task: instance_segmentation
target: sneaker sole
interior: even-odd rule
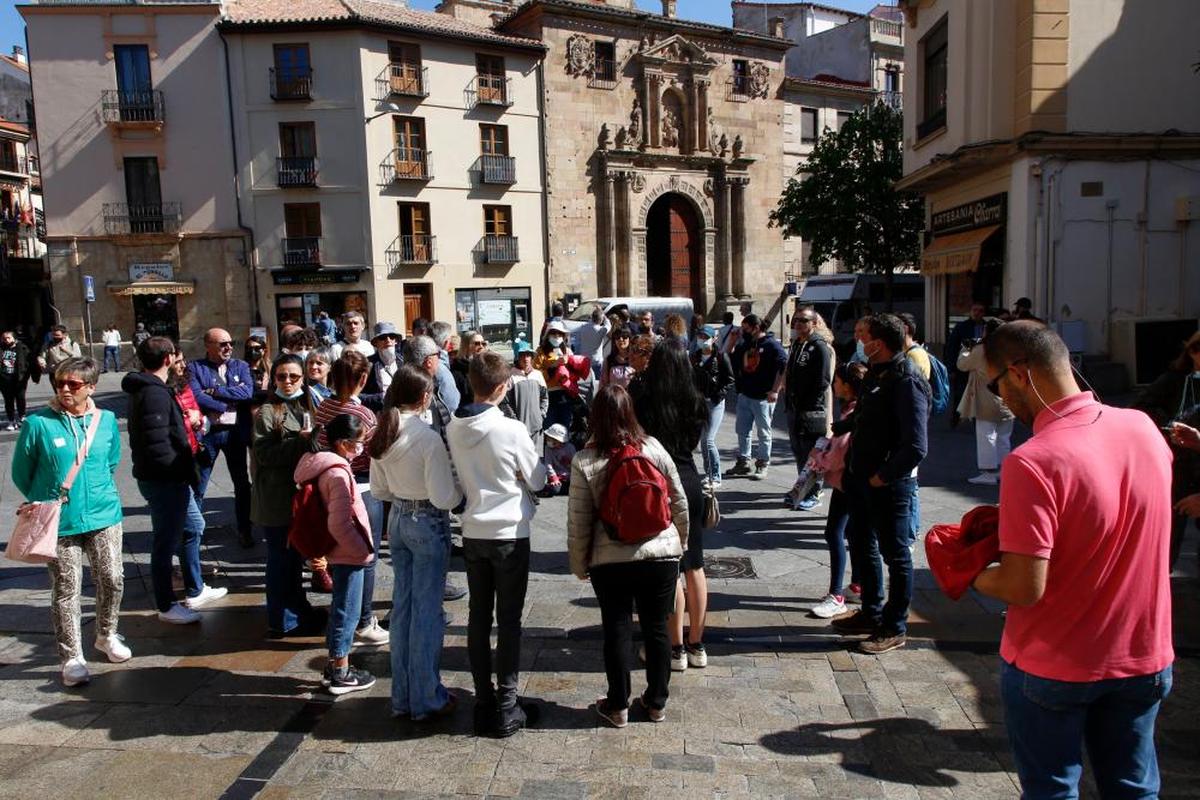
[[[671,666],[670,668],[672,672],[686,672],[687,668],[687,664],[686,663],[680,666],[672,662]]]
[[[907,643],[906,640],[894,644],[882,649],[876,649],[868,650],[860,644],[859,651],[865,654],[874,655],[878,655],[893,651],[904,647]]]
[[[360,639],[356,637],[354,641],[355,646],[368,647],[384,647],[390,645],[390,638],[382,641],[369,641]]]
[[[595,707],[596,714],[610,726],[617,729],[622,729],[628,726],[628,720],[621,722],[615,720],[603,712],[598,704]]]
[[[110,663],[123,663],[129,661],[132,657],[132,653],[123,657],[117,657],[112,653],[97,646],[96,650],[106,656]]]
[[[166,618],[160,615],[158,619],[162,622],[175,625],[182,625],[197,624],[201,621],[198,615],[197,618],[184,620]]]
[[[844,613],[847,609],[843,607],[830,612],[823,612],[816,609],[811,609],[811,612],[815,617],[823,619],[832,619],[838,615]]]
[[[651,723],[659,724],[666,721],[666,717],[665,709],[656,711],[650,708],[645,702],[643,697],[639,696],[637,699],[638,703],[646,713],[647,717]]]
[[[72,688],[86,685],[90,683],[90,675],[89,677],[81,680],[70,680],[64,677],[62,678],[62,682],[65,687]]]
[[[331,684],[325,688],[329,693],[335,696],[339,696],[355,692],[368,690],[374,686],[377,681],[373,680],[369,684],[350,686],[335,686]]]
[[[203,600],[195,601],[191,599],[186,599],[183,601],[183,605],[190,610],[196,610],[205,607],[222,599],[227,596],[227,592],[218,596],[208,598]]]

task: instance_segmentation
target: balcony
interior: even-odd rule
[[[481,182],[485,184],[511,185],[516,183],[516,174],[515,157],[503,155],[495,155],[485,154],[480,157],[478,165]]]
[[[421,98],[428,97],[428,68],[412,64],[392,62],[376,78],[376,100],[382,102],[393,96],[399,96]]]
[[[616,61],[608,59],[597,59],[594,65],[593,70],[589,78],[589,88],[613,89],[617,86],[617,76]]]
[[[878,101],[893,110],[899,112],[903,112],[903,97],[902,92],[896,91],[888,91],[884,90],[879,92],[877,96]]]
[[[751,98],[751,92],[750,79],[748,75],[735,75],[727,80],[726,100],[732,102],[748,102]]]
[[[479,105],[505,107],[513,106],[511,86],[511,79],[499,76],[479,74],[466,89],[466,104],[468,108],[473,108]]]
[[[18,156],[13,153],[7,152],[0,152],[0,172],[24,176],[36,174],[36,165],[30,162],[34,162],[37,160],[24,156]]]
[[[429,167],[430,151],[412,148],[395,148],[380,166],[381,184],[386,185],[402,181],[428,181],[432,176]]]
[[[871,38],[876,41],[881,41],[890,44],[902,45],[903,27],[902,23],[875,18],[871,18],[870,27]]]
[[[151,204],[107,203],[103,205],[103,213],[105,230],[108,235],[177,234],[181,226],[181,204],[177,202]]]
[[[105,123],[120,126],[159,127],[165,122],[165,111],[163,93],[157,90],[136,91],[106,90],[102,92],[101,104],[102,118]]]
[[[0,239],[5,255],[9,258],[36,259],[41,257],[38,240],[32,235],[16,235],[5,236]]]
[[[389,245],[385,252],[385,257],[389,269],[410,265],[427,265],[436,263],[436,236],[422,234],[420,235],[400,235]]]
[[[302,157],[277,157],[277,185],[281,188],[308,188],[317,186],[318,166],[316,157],[310,156]]]
[[[321,237],[291,237],[282,239],[281,243],[283,254],[282,266],[292,268],[316,267],[321,265]]]
[[[943,106],[930,114],[924,121],[917,124],[916,129],[916,136],[918,141],[927,137],[945,128],[946,126],[946,108]]]
[[[311,99],[313,72],[310,67],[283,70],[269,69],[270,95],[275,101],[307,101]]]
[[[484,237],[482,253],[485,262],[489,264],[500,264],[504,265],[517,263],[519,260],[518,238],[514,236],[492,234],[488,234]]]

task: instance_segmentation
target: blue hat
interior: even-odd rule
[[[705,337],[710,339],[715,338],[715,329],[710,325],[705,325],[698,331]]]
[[[522,340],[517,340],[515,347],[514,356],[518,356],[523,353],[528,352],[534,352],[534,348],[526,341]]]

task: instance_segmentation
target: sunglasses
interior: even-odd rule
[[[226,340],[224,341],[214,342],[213,344],[222,349],[227,348],[232,348],[234,343],[230,340]]]
[[[73,379],[65,379],[60,381],[58,385],[60,388],[65,387],[72,392],[75,392],[90,384],[84,381]]]
[[[290,372],[288,373],[279,373],[275,375],[275,381],[289,383],[300,381],[303,379],[303,375],[299,373],[294,373]]]
[[[998,374],[995,378],[987,383],[986,387],[990,393],[998,397],[1000,396],[999,385],[1000,382],[1010,369],[1024,363],[1028,360],[1023,358],[1017,360],[1006,366],[1002,372]]]

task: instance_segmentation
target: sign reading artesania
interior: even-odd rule
[[[137,262],[128,264],[130,282],[164,282],[174,280],[173,265],[169,262]]]
[[[931,232],[937,235],[957,231],[1004,224],[1006,220],[1006,193],[1000,193],[979,200],[934,213],[931,222]]]

